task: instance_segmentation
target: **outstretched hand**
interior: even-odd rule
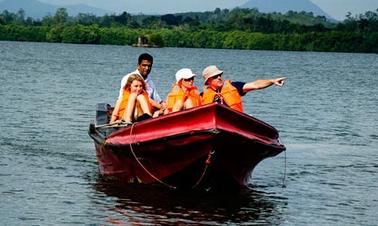
[[[281,78],[277,78],[272,81],[276,86],[282,87],[283,86],[285,81],[287,78],[288,77],[279,77]]]

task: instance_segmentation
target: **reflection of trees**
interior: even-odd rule
[[[283,222],[282,211],[287,204],[286,200],[278,197],[270,196],[258,191],[250,190],[244,190],[238,193],[224,194],[226,193],[212,193],[195,191],[189,192],[167,190],[167,188],[159,187],[148,185],[137,185],[131,184],[127,186],[116,185],[114,182],[98,179],[95,185],[95,189],[100,192],[105,194],[107,198],[113,198],[114,202],[108,206],[109,217],[104,220],[112,224],[124,223],[125,224],[150,224],[177,225],[177,223],[188,224],[252,224],[250,223],[259,224],[275,225]]]

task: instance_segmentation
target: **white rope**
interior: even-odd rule
[[[133,139],[131,143],[129,144],[131,152],[135,159],[145,172],[154,179],[158,182],[172,189],[176,189],[176,187],[168,184],[162,181],[151,173],[139,160],[135,153],[133,149],[132,144],[135,140],[136,134],[135,134]],[[130,137],[132,136],[132,132],[134,127],[134,124],[131,125],[130,133]]]
[[[208,166],[209,166],[212,155],[216,152],[214,151],[210,151],[208,155],[208,157],[205,162],[205,167],[203,172],[199,179],[197,181],[195,185],[191,187],[193,188],[192,189],[196,188],[200,183],[204,177],[208,168]]]
[[[117,128],[126,127],[130,125],[130,124],[125,123],[121,122],[113,122],[113,123],[98,125],[94,127],[97,129],[112,128]]]

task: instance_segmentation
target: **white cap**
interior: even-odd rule
[[[191,69],[187,68],[183,68],[179,70],[176,73],[175,78],[176,76],[176,81],[178,82],[182,79],[186,79],[194,77],[195,75],[192,71]]]

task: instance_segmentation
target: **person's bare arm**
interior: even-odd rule
[[[263,89],[273,85],[280,86],[280,87],[283,86],[284,82],[287,78],[285,77],[279,77],[279,78],[264,80],[257,80],[253,82],[246,83],[243,87],[243,91],[246,92],[250,92],[248,91]]]

